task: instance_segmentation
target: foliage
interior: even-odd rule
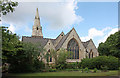
[[[98,51],[100,55],[104,55],[109,56],[109,55],[114,56],[118,58],[120,58],[120,40],[119,42],[120,38],[120,31],[119,31],[114,34],[110,35],[104,43],[103,42],[99,44]]]
[[[21,45],[19,39],[19,37],[15,34],[14,34],[7,29],[9,27],[5,27],[4,26],[0,27],[0,28],[2,31],[2,62],[3,64],[7,62],[7,63],[12,62],[10,60],[13,55],[14,57],[17,53],[17,50],[18,52],[21,48]]]
[[[114,70],[118,69],[118,58],[111,56],[99,56],[97,57],[96,57],[89,59],[88,58],[82,59],[81,63],[81,67],[86,68],[84,67],[88,67],[90,69],[95,69],[93,68],[102,69],[101,66],[107,66],[109,70]]]
[[[9,0],[3,0],[1,1],[0,2],[0,7],[3,15],[5,15],[9,12],[13,12],[14,11],[16,6],[18,5],[18,2],[14,2]]]
[[[40,46],[30,43],[24,43],[20,41],[19,42],[19,37],[15,34],[14,34],[7,29],[7,27],[0,27],[1,30],[2,28],[2,57],[3,55],[2,60],[3,62],[2,63],[3,67],[6,63],[7,64],[9,65],[8,71],[9,69],[9,72],[27,72],[34,71],[42,69],[43,68],[39,66],[43,66],[44,67],[43,63],[38,60],[39,59],[41,58],[42,59],[41,55],[42,55],[44,50],[41,46],[41,49]]]
[[[58,64],[65,64],[66,62],[67,57],[68,59],[68,51],[64,50],[66,49],[62,49],[58,51],[58,55],[57,60]]]
[[[80,71],[82,69],[64,69],[67,71]]]
[[[57,64],[58,56],[58,52],[52,49],[50,51],[50,55],[54,58],[55,62],[56,66]]]
[[[56,69],[61,69],[59,70],[64,69],[66,68],[66,60],[69,56],[70,52],[69,54],[70,51],[66,51],[65,49],[61,49],[58,51],[56,51],[52,49],[50,53],[50,55],[54,58],[56,67]]]
[[[69,69],[75,69],[79,68],[79,63],[78,62],[74,62],[72,63],[67,63],[67,64],[66,68]]]
[[[42,69],[45,69],[45,64],[41,61],[37,59],[34,61],[33,67],[35,68],[35,71],[42,71]]]
[[[92,72],[96,73],[97,72],[97,68],[94,68],[94,71]]]
[[[83,71],[87,73],[89,72],[89,69],[86,67]]]
[[[108,67],[106,66],[101,66],[102,71],[106,72],[108,69]]]
[[[49,72],[56,72],[56,69],[49,69]]]
[[[119,69],[120,71],[120,66]]]

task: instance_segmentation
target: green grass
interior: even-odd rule
[[[79,71],[61,71],[57,72],[47,72],[33,73],[28,73],[16,74],[12,74],[12,73],[8,75],[11,76],[118,76],[118,71],[114,71],[104,72],[90,73],[91,72],[87,73],[82,73]]]

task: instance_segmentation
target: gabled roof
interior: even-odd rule
[[[58,37],[57,36],[56,41],[60,36],[61,35],[63,34],[64,36],[64,32],[62,31]]]
[[[29,37],[23,36],[22,39],[23,42],[29,42],[34,43],[32,44],[40,43],[42,47],[43,47],[47,44],[48,40],[52,40],[50,41],[54,44],[55,39],[44,38],[40,37]]]
[[[83,42],[82,43],[84,46],[86,48],[90,41],[91,40],[87,40],[89,41]]]
[[[63,37],[55,48],[56,48],[57,51],[60,47],[61,48],[62,45],[65,41],[73,29],[71,30],[65,35]]]

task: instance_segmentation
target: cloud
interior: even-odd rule
[[[16,27],[11,24],[10,25],[8,29],[9,30],[13,33],[15,33],[15,29]]]
[[[9,24],[15,25],[16,26],[16,30],[21,30],[27,26],[31,25],[32,26],[33,24],[36,11],[36,8],[40,9],[39,10],[39,14],[41,19],[46,22],[49,28],[53,29],[68,28],[74,24],[77,23],[81,22],[83,19],[82,17],[75,14],[75,10],[79,7],[77,7],[77,2],[73,0],[71,0],[67,2],[20,2],[18,6],[16,7],[14,12],[12,13],[8,13],[7,15],[3,16],[2,17],[2,22]],[[44,26],[42,22],[41,21],[42,26]]]
[[[88,31],[88,36],[82,37],[81,38],[82,41],[88,41],[86,40],[92,39],[99,36],[103,36],[104,35],[104,31],[111,29],[110,27],[107,27],[101,30],[97,30],[96,28],[90,28]]]
[[[113,28],[112,30],[104,35],[102,39],[98,40],[98,43],[105,42],[108,37],[112,34],[113,34],[118,31],[118,28]]]
[[[84,42],[89,40],[92,39],[93,39],[93,41],[97,42],[95,44],[97,48],[99,44],[99,43],[104,42],[105,42],[108,37],[112,34],[113,34],[118,31],[118,28],[115,28],[107,27],[101,30],[97,30],[96,28],[90,28],[88,31],[88,35],[83,37],[80,37],[83,42],[84,40]]]

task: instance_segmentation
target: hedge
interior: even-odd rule
[[[88,67],[90,69],[95,69],[93,68],[102,69],[101,67],[107,66],[109,70],[115,70],[119,68],[118,58],[111,56],[99,56],[97,57],[96,57],[88,59],[89,58],[82,59],[81,63],[81,67],[84,67],[82,68]]]

